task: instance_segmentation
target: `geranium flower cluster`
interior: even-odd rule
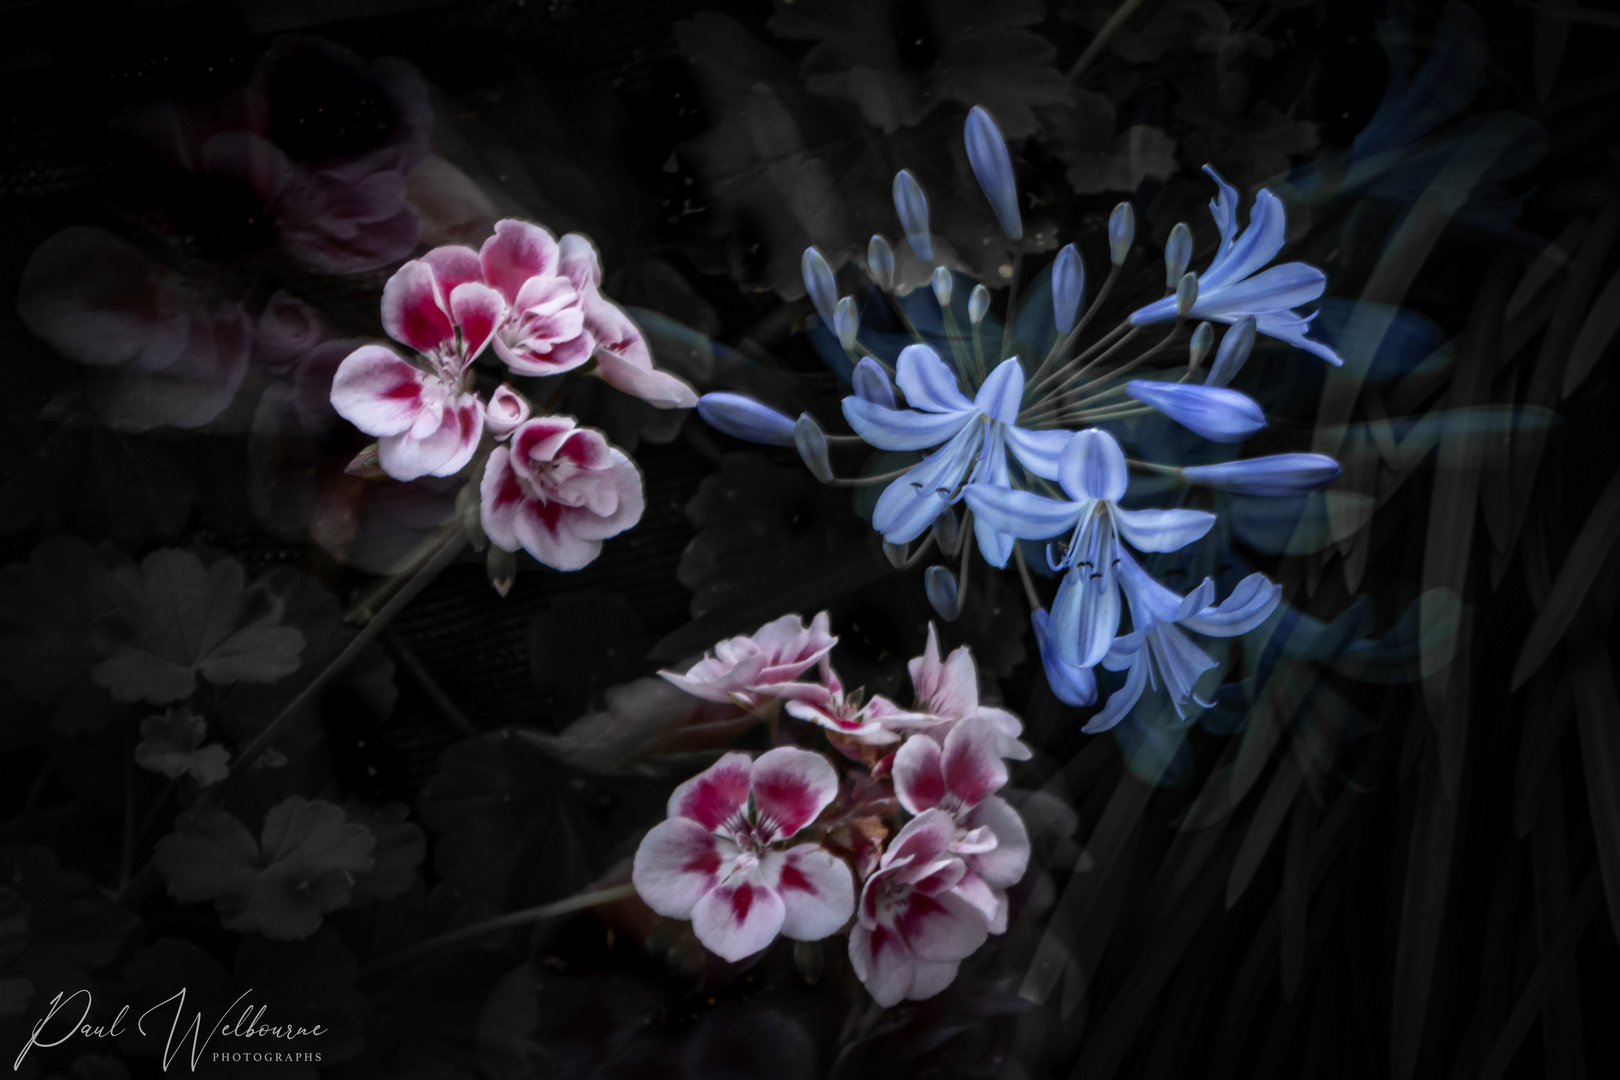
[[[871,517],[895,566],[909,568],[937,549],[960,566],[932,565],[924,576],[929,599],[944,619],[958,617],[973,548],[994,568],[1017,564],[1049,682],[1060,699],[1078,706],[1097,702],[1097,665],[1128,674],[1085,730],[1105,730],[1126,715],[1148,687],[1163,683],[1183,720],[1199,705],[1194,684],[1217,664],[1188,635],[1228,637],[1252,630],[1274,611],[1282,590],[1258,573],[1245,578],[1218,604],[1210,579],[1183,597],[1153,579],[1134,553],[1172,553],[1202,539],[1216,522],[1213,513],[1187,508],[1133,509],[1125,507],[1131,468],[1221,491],[1267,496],[1302,495],[1333,480],[1340,467],[1322,454],[1289,453],[1188,467],[1129,458],[1108,424],[1156,412],[1207,440],[1238,444],[1267,426],[1261,405],[1230,386],[1260,333],[1339,364],[1331,346],[1307,336],[1312,316],[1296,310],[1323,295],[1324,272],[1300,261],[1269,266],[1285,243],[1284,205],[1266,189],[1256,195],[1246,227],[1239,228],[1239,194],[1208,166],[1219,193],[1210,205],[1220,241],[1205,270],[1191,272],[1192,230],[1178,223],[1165,245],[1166,294],[1139,307],[1084,349],[1077,346],[1132,251],[1135,235],[1134,210],[1121,202],[1108,220],[1111,272],[1088,307],[1084,261],[1072,242],[1059,250],[1050,272],[1052,347],[1038,362],[1006,354],[1014,336],[985,326],[992,298],[985,284],[974,284],[964,308],[970,330],[962,332],[956,275],[935,254],[926,194],[906,169],[896,175],[893,200],[910,249],[920,262],[933,265],[932,289],[942,332],[925,338],[901,302],[894,248],[879,234],[867,248],[865,300],[889,307],[915,342],[883,360],[862,336],[858,295],[840,297],[833,268],[814,246],[802,259],[806,290],[826,328],[837,336],[854,369],[842,412],[858,443],[887,452],[923,452],[922,461],[895,472],[856,478],[835,477],[830,448],[839,444],[810,413],[794,420],[749,397],[725,392],[705,394],[697,407],[708,423],[736,437],[795,447],[818,479],[843,486],[885,484]],[[1004,233],[1017,245],[1024,235],[1010,153],[992,117],[976,106],[965,124],[966,155]],[[1059,583],[1049,611],[1036,590],[1018,541],[1041,541]],[[1185,341],[1187,361],[1151,377],[1136,370]],[[1022,252],[1012,269],[1004,321],[1014,322]],[[1169,332],[1134,354],[1129,351],[1149,326],[1169,323]],[[1228,326],[1206,374],[1194,379],[1216,341],[1215,323]]]
[[[686,382],[655,367],[645,341],[625,313],[601,294],[601,264],[589,239],[574,233],[557,240],[537,224],[502,219],[479,251],[449,244],[405,263],[386,283],[382,296],[382,326],[393,340],[413,351],[409,359],[382,345],[363,345],[344,359],[332,383],[333,408],[378,443],[357,457],[399,481],[456,475],[484,454],[480,485],[483,528],[495,546],[507,552],[522,550],[557,570],[578,570],[599,555],[602,541],[635,525],[645,508],[641,477],[634,462],[597,432],[566,416],[535,414],[523,394],[504,382],[485,399],[477,391],[475,362],[492,353],[514,375],[538,377],[575,372],[594,362],[594,373],[615,387],[661,408],[690,407],[698,399]]]
[[[1023,878],[1031,852],[1028,834],[1015,809],[996,794],[1009,780],[1004,758],[1028,758],[1015,715],[980,702],[975,664],[965,645],[943,657],[932,624],[924,654],[909,662],[916,702],[907,710],[881,696],[846,691],[828,660],[834,643],[826,612],[806,626],[797,615],[783,616],[749,637],[730,638],[685,673],[663,672],[672,683],[705,700],[734,703],[762,714],[782,703],[790,716],[821,729],[846,761],[843,778],[827,756],[788,742],[754,757],[734,751],[674,790],[666,819],[650,831],[635,854],[633,880],[639,895],[657,914],[690,921],[701,944],[724,959],[736,962],[758,953],[779,937],[816,942],[846,930],[852,968],[880,1005],[931,997],[952,983],[960,963],[1008,924],[1008,890]],[[780,730],[783,739],[803,736],[810,728]],[[814,667],[817,681],[799,680]]]

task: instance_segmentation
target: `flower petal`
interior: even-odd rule
[[[891,1007],[906,999],[916,977],[917,959],[897,932],[881,925],[871,928],[857,925],[850,934],[848,953],[852,968],[873,998],[880,1006]]]
[[[679,785],[671,795],[668,804],[668,816],[691,819],[711,832],[717,830],[747,805],[753,763],[746,753],[734,752],[725,755],[709,768]]]
[[[1043,608],[1038,608],[1031,615],[1042,665],[1050,687],[1059,700],[1074,706],[1086,706],[1095,702],[1097,690],[1095,676],[1090,668],[1071,666],[1065,663],[1058,657],[1049,629],[1049,613]]]
[[[1097,499],[1114,502],[1124,496],[1128,483],[1128,468],[1122,449],[1112,435],[1100,429],[1093,428],[1077,432],[1068,444],[1059,463],[1059,481],[1070,496],[1078,500]]]
[[[959,432],[972,418],[972,412],[932,413],[889,408],[856,396],[843,398],[842,410],[846,419],[854,430],[864,441],[879,449],[900,451],[926,449],[943,443]]]
[[[972,954],[983,944],[988,935],[987,918],[973,905],[953,891],[945,891],[932,896],[913,891],[909,902],[896,921],[897,928],[920,960],[936,962],[958,961]]]
[[[954,726],[945,739],[941,767],[947,789],[967,807],[975,806],[1005,785],[1008,779],[1008,770],[997,751],[996,733],[987,722],[977,717],[969,717]]]
[[[752,794],[760,816],[760,830],[772,839],[790,838],[813,821],[838,793],[838,775],[826,758],[814,752],[793,747],[779,747],[761,755],[752,765],[751,778]]]
[[[1206,164],[1202,169],[1218,186],[1218,196],[1210,201],[1209,207],[1221,237],[1220,245],[1215,258],[1210,265],[1212,270],[1225,258],[1231,247],[1238,230],[1237,216],[1239,204],[1238,192],[1222,178],[1211,166]]]
[[[1113,513],[1121,537],[1139,551],[1160,553],[1176,551],[1206,535],[1217,520],[1214,514],[1196,510],[1174,509],[1160,510],[1156,509],[1128,510],[1115,507]]]
[[[1073,433],[1066,430],[1030,430],[1008,425],[1006,429],[1006,439],[1013,456],[1030,472],[1044,479],[1055,480],[1059,477],[1059,464],[1064,451],[1073,437]]]
[[[1260,406],[1248,396],[1227,388],[1131,379],[1127,384],[1127,393],[1133,398],[1146,404],[1204,438],[1218,442],[1240,442],[1264,428],[1266,421]]]
[[[418,415],[417,424],[410,433],[379,438],[378,459],[382,470],[396,480],[407,481],[428,475],[437,476],[452,476],[470,461],[476,449],[483,427],[482,403],[471,395],[462,395],[446,404],[440,414],[438,425],[422,436],[416,429],[431,421],[432,415],[425,410]]]
[[[1076,566],[1069,571],[1060,586],[1052,608],[1050,624],[1058,658],[1071,667],[1091,668],[1101,661],[1119,627],[1121,607],[1112,561],[1099,568]]]
[[[1093,716],[1081,730],[1085,733],[1092,734],[1112,729],[1133,708],[1146,688],[1149,661],[1145,647],[1139,646],[1129,665],[1125,684],[1110,696],[1103,709]]]
[[[492,338],[506,311],[506,306],[500,294],[488,286],[473,281],[456,286],[450,295],[450,309],[455,322],[462,332],[465,359],[471,361],[481,354]]]
[[[853,877],[847,864],[818,845],[802,844],[781,852],[768,852],[763,860],[767,877],[775,879],[775,888],[784,905],[785,913],[781,933],[792,940],[813,941],[824,939],[840,930],[853,914],[855,901]]]
[[[384,329],[393,339],[424,353],[434,351],[453,337],[451,318],[441,305],[441,298],[433,270],[419,259],[404,264],[385,284],[381,304],[381,313]]]
[[[513,219],[496,221],[494,234],[485,241],[479,253],[485,281],[497,290],[509,302],[514,302],[523,284],[533,277],[550,277],[558,273],[560,257],[558,244],[548,231],[531,223]]]
[[[422,395],[427,376],[389,349],[375,345],[364,345],[343,360],[333,378],[330,399],[334,409],[364,433],[374,436],[398,435],[410,430],[422,408]]]
[[[998,844],[991,850],[971,856],[967,860],[973,872],[995,889],[1011,888],[1023,879],[1031,854],[1031,845],[1027,829],[1017,811],[1000,796],[992,795],[974,807],[963,824],[972,829],[987,827],[996,838]]]
[[[1025,384],[1024,372],[1017,357],[1011,357],[1002,362],[990,373],[981,386],[972,404],[978,411],[1006,425],[1013,425],[1017,418]]]
[[[628,355],[600,347],[596,354],[598,375],[608,384],[657,408],[691,408],[697,404],[698,396],[695,390],[682,379],[668,372],[636,363]]]
[[[1206,290],[1201,281],[1199,297],[1191,313],[1191,318],[1212,318],[1233,321],[1245,315],[1287,311],[1320,298],[1325,288],[1326,274],[1318,268],[1301,262],[1292,262],[1272,267],[1252,277],[1218,288],[1211,286]]]
[[[686,818],[671,818],[655,826],[643,840],[634,857],[632,881],[640,898],[658,914],[673,918],[688,919],[698,901],[718,883],[723,860],[716,837],[696,822]]]
[[[1260,189],[1250,210],[1249,224],[1227,251],[1224,258],[1218,258],[1200,278],[1200,293],[1228,284],[1241,281],[1265,267],[1280,251],[1285,241],[1286,225],[1286,212],[1281,201],[1267,189]]]
[[[1052,499],[1023,490],[972,483],[965,491],[964,497],[977,519],[986,521],[998,532],[1025,539],[1048,539],[1072,529],[1086,508],[1083,504]]]
[[[1262,574],[1256,573],[1244,578],[1218,607],[1206,609],[1182,620],[1181,625],[1192,631],[1212,636],[1228,637],[1246,633],[1258,626],[1270,616],[1280,601],[1281,586],[1273,583]]]
[[[709,950],[727,961],[737,962],[763,950],[779,935],[785,919],[785,906],[779,894],[748,877],[713,888],[699,900],[692,910],[693,930],[701,943]]]
[[[959,413],[971,410],[974,406],[962,393],[955,374],[931,346],[915,344],[902,349],[896,365],[896,382],[904,393],[909,407],[936,413]]]
[[[896,409],[896,400],[888,373],[871,357],[865,357],[855,367],[852,378],[852,386],[856,396],[875,405],[890,409]]]
[[[911,814],[917,815],[936,806],[947,792],[941,763],[943,752],[939,744],[926,736],[915,736],[906,740],[895,755],[892,771],[895,793],[902,806]]]
[[[927,529],[951,501],[966,475],[974,453],[983,442],[978,423],[965,426],[946,445],[890,484],[880,496],[874,507],[872,524],[889,542],[897,544],[908,543]]]

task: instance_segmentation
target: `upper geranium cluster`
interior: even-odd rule
[[[1324,272],[1300,261],[1271,265],[1285,243],[1285,210],[1269,190],[1258,191],[1246,227],[1240,227],[1238,193],[1208,167],[1219,193],[1210,206],[1220,241],[1206,270],[1189,272],[1195,240],[1185,223],[1174,226],[1165,245],[1165,294],[1133,310],[1115,327],[1081,348],[1084,333],[1117,281],[1135,241],[1135,211],[1122,202],[1108,220],[1111,272],[1088,306],[1084,264],[1074,243],[1058,251],[1050,277],[1050,348],[1035,363],[1009,353],[1015,334],[989,324],[990,290],[974,283],[966,299],[929,230],[929,201],[909,171],[896,176],[893,201],[908,244],[918,259],[933,263],[932,300],[900,295],[892,246],[875,235],[867,251],[868,290],[840,298],[835,270],[813,246],[802,259],[806,290],[825,328],[835,335],[854,371],[842,413],[861,444],[892,453],[923,453],[917,464],[882,475],[840,479],[831,464],[832,441],[809,413],[794,420],[737,393],[706,394],[698,412],[722,431],[753,441],[794,446],[821,480],[846,486],[885,484],[871,515],[895,566],[913,566],[936,548],[960,566],[932,565],[925,576],[929,600],[946,620],[958,616],[972,550],[997,569],[1017,563],[1049,682],[1062,700],[1081,706],[1097,702],[1097,665],[1127,675],[1087,730],[1101,730],[1118,722],[1150,685],[1164,684],[1179,716],[1200,705],[1194,684],[1217,664],[1188,635],[1233,636],[1255,628],[1277,607],[1281,590],[1258,573],[1245,578],[1217,605],[1212,580],[1181,596],[1155,581],[1136,556],[1176,552],[1204,538],[1217,520],[1212,512],[1178,507],[1135,509],[1126,507],[1132,469],[1217,491],[1269,496],[1302,495],[1334,479],[1339,465],[1323,455],[1291,453],[1204,465],[1129,459],[1119,423],[1156,413],[1208,441],[1239,444],[1267,426],[1258,402],[1228,385],[1243,367],[1258,333],[1340,363],[1330,345],[1306,336],[1313,316],[1297,310],[1323,295]],[[1023,230],[1011,156],[994,119],[978,106],[967,115],[966,155],[1005,235],[1021,253]],[[887,307],[913,341],[896,352],[862,330],[862,303]],[[1043,562],[1060,578],[1049,613],[1032,580],[1019,541],[1048,541]],[[1011,274],[1004,321],[1015,321],[1022,253]],[[1140,370],[1174,346],[1187,350],[1169,371]],[[1172,324],[1159,339],[1138,344],[1147,326]],[[1016,323],[1025,340],[1034,321],[1020,314]],[[1229,326],[1216,351],[1216,323]]]
[[[881,1005],[934,996],[951,983],[961,961],[1008,927],[1008,890],[1023,878],[1031,849],[1020,815],[996,793],[1009,780],[1004,758],[1028,758],[1016,716],[980,702],[975,664],[965,645],[944,658],[932,625],[924,654],[909,663],[916,702],[907,710],[883,697],[846,692],[827,659],[835,641],[823,612],[807,628],[797,615],[784,616],[749,637],[729,638],[684,674],[665,672],[665,678],[698,696],[763,712],[784,701],[788,714],[821,727],[851,765],[842,779],[827,757],[795,745],[781,745],[756,757],[734,752],[678,787],[668,802],[668,819],[651,829],[635,854],[633,880],[641,898],[660,915],[691,920],[697,939],[723,959],[739,961],[767,947],[777,936],[813,942],[847,929],[849,958],[856,974]],[[818,681],[799,681],[814,666]]]
[[[691,407],[697,396],[683,380],[655,368],[647,344],[625,313],[601,294],[601,266],[591,241],[574,233],[557,240],[537,225],[502,219],[479,251],[460,246],[441,246],[403,265],[384,285],[381,322],[390,337],[413,351],[410,359],[383,345],[363,345],[342,361],[332,384],[333,407],[363,432],[377,437],[375,460],[381,471],[399,480],[458,474],[484,449],[487,454],[481,484],[484,529],[497,547],[510,552],[521,548],[555,569],[576,570],[595,558],[603,540],[637,523],[645,504],[638,470],[626,455],[568,416],[533,416],[524,396],[504,382],[485,399],[478,392],[475,361],[493,353],[514,376],[539,377],[571,373],[594,361],[596,374],[615,387],[661,408]]]

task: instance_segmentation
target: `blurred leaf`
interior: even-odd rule
[[[1560,668],[1543,669],[1533,681],[1524,711],[1520,748],[1516,758],[1514,813],[1515,834],[1522,839],[1530,832],[1540,811],[1558,759],[1558,752],[1573,713],[1571,682]]]
[[[178,549],[164,549],[146,556],[139,569],[117,569],[107,576],[108,591],[133,632],[133,643],[119,645],[110,658],[96,665],[92,673],[95,683],[111,691],[115,700],[165,704],[188,697],[195,690],[197,675],[219,685],[237,682],[273,682],[296,670],[305,639],[296,629],[280,625],[283,603],[261,586],[246,587],[242,566],[232,559],[221,559],[206,568],[196,555]]]
[[[724,748],[759,720],[734,705],[717,704],[694,697],[660,677],[639,679],[607,690],[605,709],[582,716],[558,735],[521,729],[516,733],[525,741],[579,772],[600,775],[660,775],[681,764],[692,764],[684,760],[659,762],[648,759],[674,752]]]
[[[554,725],[577,718],[594,706],[608,688],[645,671],[646,640],[635,612],[622,595],[589,591],[560,595],[545,609],[536,613],[528,628],[529,667],[540,689],[547,718]]]
[[[1391,1071],[1395,1080],[1407,1080],[1415,1070],[1425,1028],[1450,879],[1458,806],[1446,793],[1437,754],[1428,755],[1418,790],[1416,815],[1412,825],[1396,947],[1390,1032]]]
[[[426,856],[426,837],[421,828],[409,820],[409,807],[402,803],[372,804],[351,798],[343,806],[346,819],[364,826],[376,839],[371,868],[354,873],[353,897],[356,903],[371,899],[388,899],[407,893],[420,879],[419,870]]]
[[[189,774],[200,788],[219,782],[228,775],[228,751],[220,744],[202,745],[207,733],[207,721],[182,706],[143,719],[141,726],[142,741],[136,745],[134,752],[135,764],[174,780]]]
[[[1612,924],[1620,935],[1620,696],[1616,689],[1610,657],[1601,641],[1587,646],[1569,671],[1577,730],[1597,855]]]
[[[109,535],[120,542],[135,544],[175,537],[189,520],[195,498],[190,480],[172,446],[158,435],[132,436],[91,425],[86,418],[76,416],[45,435],[28,425],[7,425],[8,452],[21,468],[0,487],[0,533],[77,531],[90,535]]]
[[[1225,897],[1225,907],[1231,909],[1242,896],[1263,859],[1301,788],[1304,780],[1304,770],[1294,755],[1283,755],[1246,831],[1231,867]]]
[[[1620,329],[1620,270],[1609,280],[1597,297],[1572,345],[1564,375],[1560,397],[1567,398],[1582,384],[1595,367]]]

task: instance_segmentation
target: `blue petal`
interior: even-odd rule
[[[1179,509],[1158,509],[1126,510],[1115,507],[1113,511],[1121,537],[1139,551],[1159,553],[1176,551],[1206,535],[1215,523],[1215,515],[1202,511]]]
[[[1123,452],[1114,437],[1101,429],[1093,428],[1080,431],[1072,437],[1059,462],[1059,481],[1070,496],[1077,500],[1098,499],[1114,503],[1124,495],[1128,482],[1128,468]]]
[[[984,521],[998,532],[1025,539],[1044,539],[1054,537],[1073,529],[1086,507],[1082,504],[1054,500],[1031,492],[983,484],[972,484],[966,490],[964,496],[976,519]]]
[[[925,262],[931,262],[933,257],[929,227],[928,203],[920,186],[910,171],[902,169],[896,174],[892,193],[897,212],[908,241],[917,257]]]
[[[1330,345],[1306,338],[1305,333],[1310,321],[1296,317],[1289,313],[1267,313],[1257,316],[1257,328],[1260,333],[1313,353],[1335,366],[1341,366],[1343,361]]]
[[[1321,454],[1289,453],[1209,465],[1186,467],[1182,475],[1188,482],[1240,494],[1262,496],[1289,496],[1303,494],[1327,484],[1339,475],[1341,466],[1333,459]]]
[[[702,394],[697,405],[697,412],[711,426],[728,435],[749,441],[769,445],[794,446],[795,420],[747,396],[725,392]]]
[[[977,485],[993,488],[1007,488],[1010,482],[1005,443],[997,427],[992,427],[986,434],[984,450],[973,474],[971,487]],[[993,521],[976,516],[974,520],[975,537],[984,560],[991,565],[1004,569],[1016,537],[995,529]]]
[[[1202,169],[1218,185],[1218,196],[1209,203],[1210,210],[1221,236],[1221,242],[1215,258],[1211,264],[1212,269],[1228,254],[1238,230],[1237,215],[1239,200],[1238,193],[1207,163]]]
[[[1001,362],[989,375],[981,386],[973,402],[974,408],[1002,424],[1011,425],[1015,423],[1024,389],[1025,381],[1024,373],[1017,357],[1012,357]]]
[[[1212,578],[1206,576],[1198,587],[1186,596],[1178,606],[1172,621],[1180,621],[1213,604],[1215,593],[1215,584]]]
[[[1127,319],[1132,326],[1142,326],[1176,319],[1176,301],[1174,296],[1169,296],[1133,311]]]
[[[970,110],[965,127],[965,143],[970,164],[1006,236],[1014,241],[1022,239],[1023,232],[1011,162],[1004,136],[983,106],[975,106]]]
[[[872,526],[893,544],[907,543],[921,535],[950,503],[982,441],[982,434],[974,427],[965,427],[947,445],[890,484],[879,498],[873,512]]]
[[[1118,724],[1130,711],[1140,699],[1146,687],[1149,660],[1145,650],[1139,648],[1129,666],[1125,684],[1111,695],[1105,705],[1081,730],[1086,733],[1096,733],[1109,730]]]
[[[1008,425],[1006,429],[1006,438],[1012,453],[1024,468],[1035,475],[1048,480],[1057,480],[1059,473],[1059,465],[1063,452],[1073,437],[1072,431],[1058,429],[1035,431]]]
[[[1097,689],[1095,674],[1091,669],[1072,667],[1063,663],[1057,656],[1048,629],[1049,616],[1045,609],[1037,608],[1032,614],[1032,622],[1043,668],[1051,689],[1060,700],[1072,706],[1086,706],[1095,702]]]
[[[1186,635],[1173,624],[1156,624],[1148,635],[1147,642],[1179,718],[1186,719],[1182,708],[1193,698],[1193,689],[1199,678],[1207,671],[1218,666],[1218,662],[1199,649]]]
[[[1251,208],[1249,225],[1232,245],[1224,257],[1213,263],[1200,280],[1201,289],[1212,290],[1224,285],[1241,281],[1268,265],[1284,245],[1286,228],[1286,212],[1281,202],[1268,190],[1262,189],[1257,195]]]
[[[947,414],[929,413],[888,408],[853,395],[843,398],[842,407],[845,418],[860,437],[872,446],[886,450],[920,450],[939,445],[954,436],[972,417],[971,413]]]
[[[801,259],[801,270],[807,292],[820,317],[828,330],[835,330],[835,309],[838,299],[836,284],[832,270],[824,257],[816,247],[807,247]]]
[[[1260,406],[1249,397],[1231,389],[1132,379],[1127,385],[1127,393],[1203,437],[1218,442],[1239,442],[1266,427],[1266,420]]]
[[[1226,387],[1241,369],[1252,350],[1256,333],[1256,319],[1252,316],[1246,316],[1228,329],[1221,342],[1204,384],[1208,386]]]
[[[960,389],[955,374],[932,347],[914,343],[902,350],[896,364],[896,382],[905,394],[910,407],[937,413],[953,413],[970,411],[973,406]]]
[[[1067,334],[1073,329],[1084,294],[1085,279],[1084,264],[1075,246],[1071,243],[1062,248],[1054,261],[1051,280],[1055,327],[1060,334]]]
[[[1129,603],[1133,621],[1136,625],[1144,627],[1157,623],[1172,621],[1180,614],[1184,598],[1160,583],[1144,570],[1126,550],[1120,550],[1119,580],[1121,589]]]
[[[1200,293],[1192,309],[1192,317],[1214,319],[1231,322],[1244,315],[1285,311],[1319,299],[1325,288],[1326,274],[1318,268],[1301,262],[1292,262],[1270,268],[1252,277],[1227,285],[1208,285],[1203,279],[1199,283]]]
[[[857,396],[870,403],[891,409],[896,408],[896,401],[889,375],[877,361],[871,357],[865,357],[855,367],[852,378],[853,388]]]
[[[1092,667],[1102,660],[1119,628],[1121,604],[1112,552],[1114,545],[1106,540],[1100,547],[1099,557],[1087,560],[1091,566],[1074,565],[1059,588],[1052,610],[1052,619],[1057,628],[1055,637],[1058,656],[1071,666]]]
[[[1281,586],[1273,583],[1262,574],[1252,574],[1240,581],[1225,601],[1215,608],[1210,608],[1182,620],[1179,624],[1191,631],[1211,636],[1229,637],[1246,633],[1263,623],[1280,603]]]

